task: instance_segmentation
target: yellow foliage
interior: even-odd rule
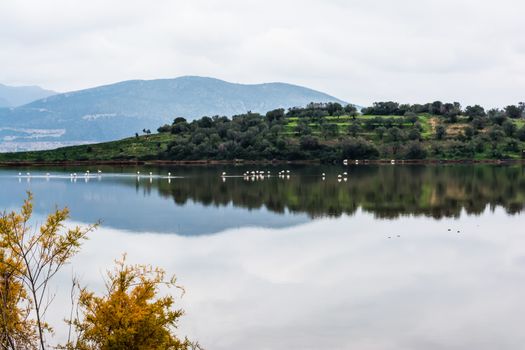
[[[47,349],[51,347],[45,342],[45,335],[52,329],[45,323],[45,312],[50,304],[45,301],[49,281],[79,250],[82,242],[96,226],[66,228],[65,222],[69,217],[68,208],[60,209],[48,216],[44,224],[37,231],[31,227],[30,221],[33,210],[32,197],[29,192],[20,212],[3,213],[0,217],[0,349],[19,350]],[[76,339],[58,348],[85,350],[177,350],[200,349],[199,345],[178,337],[174,334],[178,320],[183,314],[182,310],[173,308],[175,299],[170,295],[159,297],[161,287],[177,287],[175,278],[167,279],[164,270],[146,265],[126,265],[125,256],[117,262],[114,271],[107,273],[106,295],[98,296],[84,288],[80,290],[77,304],[78,318],[67,322],[77,333]]]
[[[179,309],[173,309],[174,300],[172,296],[158,297],[160,286],[181,288],[175,285],[175,278],[166,281],[164,270],[144,265],[126,265],[125,256],[120,260],[116,261],[116,268],[107,274],[106,293],[102,296],[97,296],[85,289],[81,289],[79,299],[79,308],[83,316],[82,320],[76,319],[72,323],[78,334],[75,344],[71,343],[65,348],[88,350],[108,350],[127,349],[132,350],[197,349],[198,345],[190,343],[187,339],[181,340],[174,335],[178,319],[183,315],[183,311]]]
[[[28,192],[28,197],[25,201],[20,212],[3,213],[0,217],[0,273],[4,274],[1,280],[3,285],[0,289],[4,301],[1,306],[0,314],[5,316],[3,323],[7,349],[21,349],[46,348],[44,332],[51,330],[44,320],[46,310],[49,305],[44,298],[47,294],[48,283],[63,266],[78,252],[82,242],[90,231],[94,229],[96,225],[85,228],[76,227],[71,229],[66,228],[64,224],[69,217],[69,210],[66,208],[56,211],[48,216],[46,222],[36,231],[30,226],[30,221],[33,210],[32,195]],[[13,346],[9,339],[15,339],[20,334],[24,336],[19,338],[21,343],[25,338],[26,343]],[[33,314],[36,320],[28,319]],[[38,336],[36,345],[34,335]],[[21,334],[20,329],[24,330]]]
[[[37,340],[36,335],[36,323],[30,319],[31,302],[27,295],[22,283],[14,277],[14,273],[12,269],[13,261],[6,261],[4,249],[0,248],[0,348],[5,349],[36,349]]]

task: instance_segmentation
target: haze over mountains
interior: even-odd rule
[[[118,139],[131,136],[145,129],[153,130],[166,123],[171,123],[175,117],[184,117],[190,120],[203,116],[223,115],[230,116],[250,111],[263,113],[276,108],[286,108],[305,105],[311,102],[344,102],[330,95],[304,87],[282,83],[271,83],[250,85],[229,83],[221,80],[210,78],[188,76],[172,79],[146,80],[132,80],[78,91],[59,94],[38,100],[16,108],[0,108],[0,151],[6,151],[55,148],[66,145],[98,142]]]
[[[0,107],[18,107],[36,100],[48,97],[58,93],[53,91],[43,89],[37,86],[9,86],[0,84]]]

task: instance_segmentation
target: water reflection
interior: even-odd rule
[[[208,349],[346,349],[397,350],[442,349],[465,350],[520,349],[525,341],[521,326],[525,320],[525,241],[522,212],[525,202],[525,180],[523,166],[387,166],[353,167],[289,167],[291,178],[275,176],[255,179],[243,175],[254,167],[105,168],[100,178],[70,177],[70,173],[84,174],[85,168],[4,170],[0,174],[0,208],[18,208],[27,189],[34,191],[36,213],[47,213],[56,205],[69,205],[77,222],[105,221],[100,230],[94,233],[70,266],[91,289],[102,290],[101,275],[121,253],[127,252],[131,262],[159,265],[176,274],[187,292],[181,305],[187,311],[179,332],[199,341]],[[59,327],[67,311],[71,271],[66,269],[57,277],[57,299],[49,320],[57,330],[57,340],[64,339],[64,328]],[[276,175],[282,168],[265,167]],[[166,179],[168,171],[178,178]],[[30,171],[32,177],[17,176]]]
[[[334,167],[323,169],[327,179],[322,180],[321,168],[296,169],[286,181],[279,177],[255,181],[231,179],[224,183],[211,181],[201,178],[191,179],[191,184],[174,187],[162,182],[157,184],[159,193],[172,197],[177,204],[185,204],[189,199],[209,205],[225,205],[229,203],[249,209],[265,207],[276,213],[282,213],[288,210],[294,213],[306,213],[312,218],[330,216],[353,215],[359,207],[381,218],[393,218],[405,215],[424,215],[436,218],[449,217],[458,217],[463,209],[468,214],[481,214],[488,205],[492,208],[502,206],[510,214],[522,212],[525,204],[525,174],[523,166],[504,166],[482,165],[460,166],[415,166],[372,166],[352,167],[348,170]],[[347,181],[341,182],[338,174],[348,171]]]
[[[136,231],[151,231],[192,235],[218,232],[230,228],[247,226],[286,227],[324,217],[338,217],[344,214],[353,216],[359,208],[372,214],[377,218],[390,219],[408,215],[424,216],[440,219],[446,217],[459,217],[463,212],[469,215],[480,215],[487,208],[502,207],[509,214],[521,213],[525,204],[525,169],[522,165],[504,166],[487,165],[393,166],[389,165],[375,166],[370,165],[343,167],[328,166],[232,167],[123,168],[102,168],[101,173],[86,174],[84,169],[32,169],[29,177],[27,169],[0,172],[0,185],[2,189],[1,208],[18,206],[26,190],[34,190],[37,201],[36,207],[45,213],[56,204],[71,206],[75,221],[90,222],[101,219],[111,227]]]
[[[520,349],[525,339],[521,326],[525,320],[525,239],[520,216],[508,217],[500,208],[493,213],[479,217],[465,216],[460,220],[448,218],[439,221],[423,217],[404,217],[394,221],[377,220],[371,215],[359,211],[353,216],[319,220],[285,229],[242,228],[225,231],[219,235],[192,237],[153,234],[131,235],[124,232],[104,229],[93,235],[73,264],[75,270],[91,288],[101,290],[100,272],[111,265],[112,259],[124,251],[128,252],[132,262],[151,262],[176,273],[187,292],[180,305],[188,312],[181,322],[180,332],[200,341],[207,349],[276,349],[352,349],[397,350],[442,349],[467,350]],[[71,273],[63,273],[63,283],[69,283]],[[67,305],[68,290],[64,288],[63,305]],[[56,318],[58,323],[64,315],[60,313]]]

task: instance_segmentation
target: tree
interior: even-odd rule
[[[338,135],[339,131],[337,124],[329,123],[324,123],[320,125],[322,137],[323,136],[326,139],[335,137]]]
[[[166,124],[162,126],[157,129],[158,134],[159,133],[163,133],[170,132],[172,128],[172,126],[167,124]]]
[[[387,129],[385,127],[381,126],[375,129],[376,134],[380,140],[383,140],[384,134],[386,133]]]
[[[308,135],[311,134],[311,130],[308,124],[302,121],[298,123],[295,129],[296,134],[300,136]]]
[[[415,127],[414,127],[410,129],[408,133],[408,139],[413,140],[420,140],[421,138],[421,134],[419,129]]]
[[[423,147],[419,141],[412,141],[408,143],[408,144],[405,151],[405,158],[408,159],[422,159],[426,158],[427,154],[426,150]]]
[[[312,136],[306,135],[307,136],[302,136],[300,140],[300,146],[302,150],[315,150],[319,148],[319,140],[316,138]]]
[[[473,106],[467,106],[465,109],[465,115],[469,117],[469,120],[473,120],[475,117],[479,117],[482,118],[487,116],[483,107],[479,105],[475,105]]]
[[[336,102],[334,103],[331,102],[326,104],[326,109],[329,115],[331,116],[335,116],[339,115],[344,111],[343,106],[339,103]]]
[[[505,150],[507,151],[514,152],[518,152],[519,150],[519,143],[514,139],[510,139],[505,146]]]
[[[379,152],[375,146],[375,145],[361,138],[351,138],[344,141],[342,145],[342,157],[345,159],[359,159],[376,158],[379,156]]]
[[[506,113],[498,109],[492,109],[487,112],[488,116],[493,123],[500,125],[502,125],[504,121],[505,121],[507,117]]]
[[[388,139],[392,142],[394,142],[403,141],[404,137],[402,130],[396,127],[394,127],[389,129],[388,130]]]
[[[96,225],[89,226],[85,228],[76,227],[71,229],[66,229],[63,224],[69,217],[69,210],[66,208],[59,210],[49,216],[44,224],[37,230],[33,230],[29,224],[32,214],[32,196],[29,192],[20,213],[13,212],[8,214],[4,213],[0,218],[0,246],[2,250],[2,270],[9,272],[9,280],[16,282],[24,287],[24,291],[20,292],[23,298],[27,298],[30,304],[28,306],[35,317],[34,324],[35,332],[38,336],[38,347],[42,350],[47,349],[45,338],[45,333],[50,330],[45,321],[45,314],[50,302],[44,299],[47,295],[49,282],[64,265],[68,263],[78,251],[83,240],[87,239],[87,234],[94,229]]]
[[[474,117],[471,122],[472,127],[476,130],[479,130],[484,128],[485,122],[483,118],[481,117]]]
[[[211,128],[213,125],[213,120],[209,117],[202,117],[199,121],[198,119],[198,123],[197,123],[200,128]]]
[[[412,112],[406,112],[404,115],[406,120],[410,123],[414,125],[418,120],[418,117],[416,113]]]
[[[281,109],[277,109],[267,112],[266,115],[266,119],[267,119],[269,123],[278,122],[285,118],[285,113],[284,109],[280,108]]]
[[[510,120],[506,120],[502,125],[502,127],[505,133],[508,137],[513,137],[517,129],[517,127],[515,123]]]
[[[508,105],[510,106],[505,107],[505,112],[506,116],[513,119],[517,119],[522,117],[522,112],[523,112],[520,106],[512,105]]]
[[[428,111],[432,114],[438,115],[442,115],[444,111],[443,110],[443,103],[440,101],[436,101],[432,103],[430,107],[430,111]]]
[[[464,129],[464,134],[467,139],[471,139],[474,136],[475,132],[474,128],[470,126],[466,126]]]
[[[357,114],[357,109],[354,105],[348,104],[344,107],[344,112],[351,116]]]
[[[492,141],[496,142],[504,138],[505,136],[505,134],[501,126],[496,125],[496,126],[491,127],[488,133],[489,136]]]
[[[521,141],[525,141],[525,126],[522,126],[517,132],[516,134],[517,138]]]
[[[442,140],[445,138],[446,134],[446,128],[442,125],[437,125],[435,129],[436,139],[441,140]]]
[[[389,102],[375,102],[372,107],[364,108],[362,111],[363,114],[374,115],[401,115],[404,113],[401,113],[399,103],[391,101],[387,101]]]
[[[69,349],[93,349],[101,350],[124,349],[131,350],[152,349],[181,350],[201,348],[196,344],[192,343],[187,339],[180,339],[174,334],[179,318],[184,314],[183,310],[174,308],[175,299],[170,295],[159,297],[160,287],[177,288],[183,292],[182,288],[176,285],[175,275],[168,279],[164,270],[147,265],[127,265],[125,254],[122,259],[117,261],[114,270],[107,273],[106,282],[106,292],[101,296],[96,295],[85,288],[80,288],[78,302],[80,316],[68,321],[76,332],[77,336],[75,340],[71,340],[62,348]]]
[[[348,132],[351,136],[356,137],[360,130],[361,129],[358,123],[354,122],[353,123],[352,122],[348,128]]]
[[[452,111],[450,112],[446,112],[444,115],[446,119],[447,122],[453,124],[453,123],[457,123],[458,119],[458,114],[456,112]]]

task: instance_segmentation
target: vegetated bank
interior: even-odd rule
[[[432,103],[411,105],[392,102],[378,102],[358,112],[354,106],[343,106],[337,103],[311,104],[304,108],[280,109],[270,111],[263,115],[250,112],[230,118],[218,116],[201,118],[191,122],[179,117],[172,124],[161,126],[154,135],[147,129],[129,138],[112,142],[61,148],[57,150],[0,154],[0,160],[3,164],[24,162],[31,163],[105,162],[114,163],[146,162],[218,162],[243,161],[247,162],[270,161],[309,161],[332,162],[344,159],[377,160],[461,161],[519,160],[523,158],[525,147],[525,103],[487,111],[479,105],[463,107],[458,103],[444,103],[437,101]]]

